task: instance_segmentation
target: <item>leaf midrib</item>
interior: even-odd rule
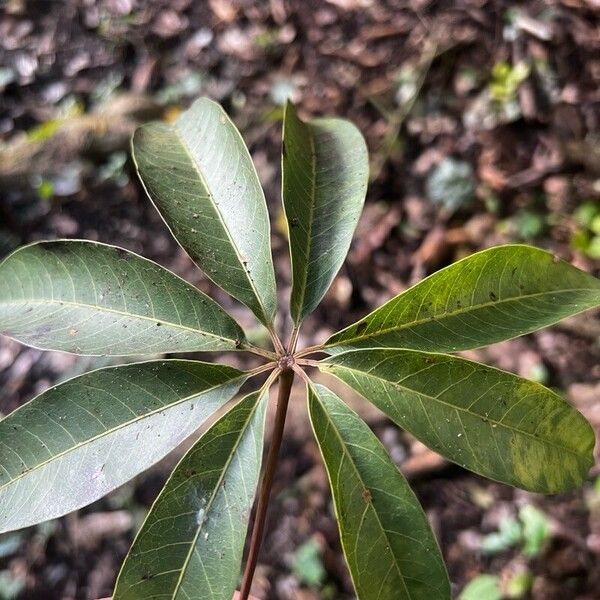
[[[242,255],[237,245],[233,239],[219,207],[214,199],[214,195],[193,156],[187,142],[180,132],[176,124],[172,128],[172,129],[183,148],[194,169],[198,175],[201,183],[207,192],[214,210],[233,249],[241,269],[250,285],[255,297],[262,312],[262,315],[267,323],[269,320],[262,298],[259,294],[254,281],[247,269],[242,259]]]
[[[159,322],[165,325],[204,336],[212,337],[221,341],[235,344],[235,340],[220,336],[213,333],[189,327],[182,324],[179,324],[159,318],[146,316],[131,312],[131,313],[126,312],[96,304],[75,302],[55,299],[34,299],[24,298],[20,301],[16,300],[8,302],[4,301],[0,302],[0,306],[5,305],[18,305],[24,302],[29,304],[44,305],[64,305],[79,308],[95,309],[99,311],[131,318],[150,321],[155,323]]]
[[[201,391],[187,396],[174,402],[151,411],[140,416],[125,422],[113,428],[107,430],[73,446],[49,458],[11,479],[5,484],[0,486],[1,491],[23,478],[53,462],[60,459],[69,454],[108,435],[112,434],[163,411],[168,410],[176,406],[213,391],[220,387],[232,384],[238,379],[244,379],[246,375],[241,375],[230,380],[223,382]]]
[[[363,489],[368,489],[368,487],[361,476],[351,454],[348,449],[339,431],[330,417],[327,410],[321,401],[316,391],[312,390],[313,395],[322,407],[323,412],[335,434],[342,448],[343,453],[346,455],[359,481],[363,487]],[[388,531],[384,528],[378,513],[371,501],[368,501],[368,504],[375,516],[382,532],[391,550],[392,544],[388,535]],[[413,597],[405,581],[404,575],[398,563],[395,559],[395,556],[392,552],[393,559],[392,561],[401,579],[409,599]]]
[[[314,216],[316,197],[316,155],[314,135],[310,124],[302,122],[294,112],[294,117],[296,117],[300,123],[307,131],[310,146],[311,156],[311,170],[312,174],[311,183],[311,200],[309,208],[309,218],[307,235],[306,254],[306,262],[304,270],[302,274],[302,284],[300,288],[300,297],[297,302],[298,318],[299,323],[302,319],[302,313],[303,305],[305,300],[308,277],[308,273],[310,262],[310,256],[312,244],[312,232],[314,221]]]
[[[370,373],[355,368],[333,363],[323,364],[323,368],[328,369],[332,371],[336,368],[344,369],[360,375],[392,386],[400,390],[416,394],[426,399],[443,405],[451,409],[481,419],[485,418],[483,416],[464,408],[449,403],[438,398],[380,377],[375,376]],[[567,452],[581,459],[585,458],[585,454],[580,454],[575,450],[552,442],[544,438],[538,437],[533,434],[518,428],[506,424],[491,418],[485,417],[488,423],[494,424],[500,427],[533,439],[539,443],[545,444],[559,450]],[[373,402],[361,394],[368,402]],[[336,375],[334,371],[332,375]]]
[[[452,311],[430,316],[372,332],[367,335],[357,336],[327,343],[323,346],[324,348],[351,343],[377,337],[389,333],[400,331],[426,323],[431,323],[479,309],[506,303],[519,301],[540,296],[577,292],[595,291],[595,288],[571,288],[552,291],[539,292],[512,297],[459,308]],[[353,327],[373,315],[368,315],[347,328]],[[345,330],[342,330],[335,337],[342,334]],[[385,306],[385,304],[376,311],[376,312]]]
[[[171,600],[175,600],[180,589],[186,572],[192,557],[197,541],[205,523],[207,522],[209,513],[216,498],[217,494],[221,490],[221,485],[226,474],[246,432],[250,422],[254,416],[259,405],[262,401],[264,397],[262,390],[258,392],[258,397],[254,406],[250,412],[241,429],[238,437],[227,459],[209,500],[206,505],[203,519],[190,543],[190,548],[183,564],[180,570],[180,575],[171,596]]]

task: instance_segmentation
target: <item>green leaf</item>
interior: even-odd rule
[[[600,280],[537,248],[520,245],[505,245],[478,252],[435,273],[374,311],[356,323],[331,337],[326,343],[332,353],[353,347],[398,347],[441,352],[476,348],[525,334],[557,322],[566,317],[600,305]]]
[[[520,508],[519,516],[523,524],[523,536],[525,543],[523,549],[523,554],[528,557],[535,557],[540,553],[551,534],[551,524],[547,516],[541,510],[530,504],[528,504]]]
[[[534,574],[525,569],[521,571],[514,573],[506,584],[506,596],[509,598],[518,599],[526,597],[533,586],[535,579]]]
[[[283,135],[282,180],[283,202],[289,229],[292,275],[291,314],[297,324],[318,305],[344,261],[364,203],[368,180],[368,152],[362,135],[352,123],[341,119],[323,118],[304,123],[298,117],[292,103],[288,102],[285,109]]]
[[[450,587],[440,551],[425,515],[407,482],[390,459],[381,443],[364,422],[334,394],[323,386],[316,385],[308,390],[310,418],[328,473],[344,552],[359,600],[441,600],[450,598]]]
[[[157,462],[200,426],[211,414],[233,397],[245,379],[244,373],[231,367],[185,360],[161,360],[100,369],[72,379],[46,391],[0,421],[0,532],[21,528],[71,512],[98,499]]]
[[[521,524],[515,519],[507,516],[500,521],[498,531],[484,536],[481,542],[481,551],[485,554],[493,555],[501,553],[521,543],[523,536]]]
[[[594,432],[582,415],[561,397],[541,385],[493,368],[452,356],[400,349],[372,349],[347,352],[328,359],[321,366],[322,370],[332,373],[378,407],[395,423],[409,431],[426,445],[455,462],[477,473],[508,484],[537,492],[554,493],[581,486],[593,462]]]
[[[298,547],[294,555],[292,567],[293,572],[301,583],[313,587],[322,587],[323,583],[326,578],[327,574],[323,565],[321,554],[321,546],[313,539],[309,539]]]
[[[491,575],[483,574],[477,576],[467,584],[460,595],[458,600],[502,600],[502,595],[500,587],[501,582],[499,577]]]
[[[175,237],[191,257],[216,284],[249,307],[264,324],[272,323],[276,308],[275,276],[270,248],[270,228],[265,198],[249,153],[238,131],[220,105],[201,97],[172,124],[150,123],[136,130],[132,142],[133,157],[146,191]]]
[[[211,427],[183,458],[170,477],[137,536],[119,575],[113,600],[122,600],[170,598],[176,600],[199,598],[210,600],[231,600],[238,581],[246,532],[261,465],[265,410],[268,391],[251,393]]]
[[[233,350],[243,339],[243,332],[237,324],[219,305],[191,285],[160,266],[129,251],[93,242],[79,241],[54,241],[33,244],[17,250],[0,263],[0,332],[25,344],[43,349],[93,355],[127,355],[208,350]]]

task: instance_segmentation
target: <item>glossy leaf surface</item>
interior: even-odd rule
[[[435,273],[374,311],[356,323],[331,337],[326,344],[335,353],[351,347],[399,347],[441,352],[476,348],[525,334],[557,322],[566,317],[600,305],[600,280],[537,248],[520,245],[505,245],[478,252]]]
[[[450,586],[440,551],[423,510],[407,482],[390,459],[381,443],[364,422],[326,387],[316,385],[309,389],[309,407],[311,420],[329,476],[343,548],[359,600],[450,600]]]
[[[136,130],[132,142],[134,159],[141,179],[148,194],[176,238],[191,257],[216,284],[249,307],[263,323],[271,323],[276,309],[275,279],[270,247],[270,228],[265,198],[249,153],[238,131],[221,106],[205,98],[200,98],[172,124],[150,123]]]
[[[164,598],[179,599],[200,598],[208,600],[231,600],[238,581],[246,532],[261,465],[265,410],[268,392],[256,392],[247,396],[211,427],[183,458],[170,477],[137,536],[121,571],[113,600],[150,600]]]
[[[293,105],[289,101],[285,109],[283,137],[282,182],[283,203],[288,224],[293,277],[291,300],[291,316],[297,324],[318,305],[344,261],[364,203],[368,179],[368,153],[363,137],[353,124],[342,119],[324,118],[304,122],[300,120]]]
[[[192,361],[164,360],[100,369],[75,378],[49,389],[0,421],[0,532],[24,527],[62,515],[91,503],[121,485],[165,456],[204,422],[211,414],[234,396],[245,378],[242,372],[230,367]]]
[[[32,244],[17,250],[0,263],[0,333],[37,348],[92,355],[127,355],[208,350],[233,350],[243,338],[243,332],[231,317],[210,298],[177,276],[156,264],[135,254],[116,247],[85,241],[55,241]]]
[[[594,432],[584,417],[567,402],[545,387],[497,369],[448,355],[396,349],[374,349],[347,352],[328,359],[322,365],[322,369],[335,375],[379,408],[398,425],[407,430],[429,447],[466,468],[496,480],[536,492],[554,493],[580,486],[593,463]]]

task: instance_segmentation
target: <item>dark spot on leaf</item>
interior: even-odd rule
[[[237,339],[235,339],[235,346],[236,348],[240,348],[241,346],[241,340]]]
[[[489,294],[489,296],[492,301],[496,301],[497,299],[497,298],[496,294],[492,291],[490,291]]]
[[[371,502],[372,500],[372,495],[370,491],[366,488],[365,488],[362,493],[362,496],[365,502]]]
[[[362,335],[360,334],[364,333],[368,326],[367,322],[361,322],[356,326],[356,330],[355,330],[357,335]]]
[[[289,222],[291,227],[298,227],[299,223],[299,219],[296,217],[292,217]]]
[[[158,327],[162,326],[162,323],[158,322],[156,324],[157,328]]]

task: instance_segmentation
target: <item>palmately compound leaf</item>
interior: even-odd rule
[[[47,390],[0,421],[0,532],[17,529],[60,516],[93,502],[124,483],[165,456],[202,424],[210,415],[233,397],[246,377],[242,371],[226,366],[183,360],[161,360],[100,369],[72,379]]]
[[[514,486],[541,493],[556,493],[582,485],[593,462],[594,432],[582,415],[561,397],[541,385],[500,370],[449,355],[399,349],[367,349],[346,352],[328,359],[320,365],[322,370],[336,376],[378,407],[393,421],[432,449],[456,463],[477,473]]]
[[[297,324],[318,305],[344,261],[363,206],[367,187],[369,166],[367,147],[361,134],[353,124],[343,119],[322,118],[304,122],[299,119],[292,103],[288,102],[285,111],[283,133],[282,179],[282,195],[289,231],[292,272],[291,315]]]
[[[166,269],[129,251],[93,242],[64,240],[38,243],[20,248],[0,263],[0,332],[28,345],[44,349],[92,355],[132,355],[174,352],[232,350],[243,340],[244,334],[235,321],[217,304],[207,296]]]
[[[357,594],[359,600],[450,600],[450,587],[440,550],[421,506],[404,478],[390,459],[381,443],[364,422],[327,388],[317,385],[309,388],[309,408],[311,421],[329,476],[343,548]]]
[[[276,308],[275,278],[270,246],[270,227],[265,198],[249,153],[237,129],[220,105],[206,98],[200,98],[172,124],[155,122],[145,125],[135,131],[132,143],[133,157],[146,191],[175,237],[205,274],[226,291],[249,307],[264,324],[272,323]]]
[[[331,337],[325,345],[332,354],[354,347],[391,347],[443,352],[476,348],[525,334],[557,322],[569,316],[600,305],[600,280],[537,248],[520,245],[505,245],[478,252],[435,273],[374,311],[359,321]]]
[[[263,391],[248,395],[210,428],[188,452],[175,469],[152,508],[133,544],[119,576],[113,600],[144,600],[201,598],[205,600],[231,600],[238,582],[245,537],[261,465],[265,409],[269,392]]]

